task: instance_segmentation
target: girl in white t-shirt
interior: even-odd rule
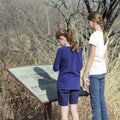
[[[102,21],[102,16],[97,12],[91,12],[88,17],[88,21],[90,26],[94,31],[91,35],[89,41],[89,47],[88,51],[89,55],[87,63],[82,77],[83,85],[83,87],[86,83],[86,79],[88,76],[89,74],[90,85],[89,90],[90,88],[90,95],[92,111],[93,117],[92,115],[92,120],[108,120],[108,115],[106,106],[105,102],[104,93],[104,89],[105,77],[107,70],[106,70],[108,58],[107,55],[107,51],[108,39],[107,34],[104,29]]]

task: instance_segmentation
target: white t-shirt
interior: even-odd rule
[[[95,75],[102,74],[107,72],[106,68],[105,57],[105,53],[107,49],[108,41],[104,46],[103,32],[102,32],[98,30],[96,30],[90,37],[89,43],[88,54],[89,55],[90,48],[90,44],[91,44],[95,46],[96,46],[96,48],[94,60],[89,72],[89,75]]]

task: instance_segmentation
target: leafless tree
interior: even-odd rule
[[[101,13],[103,18],[105,28],[108,33],[110,40],[110,45],[115,46],[116,44],[118,45],[120,44],[120,37],[119,32],[120,34],[120,28],[115,26],[118,26],[120,23],[119,24],[120,18],[120,1],[118,0],[82,0],[69,0],[69,2],[66,0],[52,0],[48,1],[48,0],[44,3],[48,6],[52,6],[51,7],[56,9],[60,13],[62,21],[63,22],[62,27],[71,28],[75,30],[77,35],[77,37],[81,44],[86,48],[87,47],[86,40],[88,40],[90,31],[89,31],[87,23],[87,19],[86,18],[89,13],[93,11],[97,11]],[[117,43],[115,42],[115,39],[117,39]]]
[[[86,9],[87,7],[88,13],[89,13],[93,11],[98,11],[102,14],[104,22],[105,22],[105,27],[108,32],[116,19],[120,14],[120,0],[92,0],[92,2],[88,0],[84,0],[84,1],[86,5]]]
[[[73,0],[75,1],[71,0],[68,1],[64,0],[50,0],[52,1],[47,1],[44,3],[48,6],[50,6],[58,10],[61,15],[63,20],[64,20],[66,28],[71,28],[72,25],[75,21],[77,17],[78,19],[79,14],[84,15],[83,11],[82,13],[83,6],[80,5],[83,4],[83,1],[79,0]]]

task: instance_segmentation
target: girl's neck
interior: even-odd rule
[[[65,45],[66,46],[70,46],[70,45],[67,41]]]
[[[69,42],[66,40],[64,40],[64,46],[70,46]]]
[[[102,30],[100,26],[101,25],[96,25],[94,29],[95,29],[96,32],[97,30],[102,32]]]

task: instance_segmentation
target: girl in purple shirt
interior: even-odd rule
[[[81,49],[80,49],[77,41],[75,38],[74,32],[69,29],[60,28],[56,33],[56,38],[61,47],[59,48],[58,48],[55,60],[54,61],[53,67],[54,71],[59,71],[58,81],[57,82],[58,100],[59,104],[61,107],[61,119],[64,120],[68,120],[68,106],[70,103],[71,108],[71,112],[73,120],[77,120],[79,119],[77,109],[78,98],[80,93],[80,71],[82,68],[82,53]]]

